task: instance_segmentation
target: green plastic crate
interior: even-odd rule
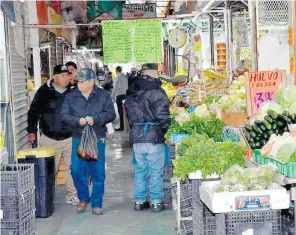
[[[263,165],[271,163],[275,164],[277,167],[277,172],[278,172],[289,178],[296,178],[296,162],[284,163],[276,159],[271,158],[269,157],[265,157],[261,156],[261,151],[259,150],[253,150],[253,157],[254,161],[258,163]]]

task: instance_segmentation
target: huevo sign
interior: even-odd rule
[[[260,114],[260,107],[265,101],[274,100],[274,97],[277,90],[285,85],[286,79],[286,75],[285,71],[260,71],[256,72],[252,72],[246,73],[246,81],[247,101],[248,115],[250,116]]]

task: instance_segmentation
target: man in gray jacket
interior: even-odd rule
[[[117,74],[115,79],[113,91],[111,95],[112,98],[116,101],[120,118],[120,128],[115,131],[122,131],[124,130],[123,111],[123,100],[125,100],[126,94],[126,92],[128,88],[128,80],[124,73],[122,73],[122,68],[119,66],[117,66],[116,69],[116,74]]]

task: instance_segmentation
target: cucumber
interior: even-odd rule
[[[292,122],[292,120],[287,116],[283,114],[283,115],[278,116],[289,124],[293,123]]]
[[[285,123],[281,121],[278,121],[276,122],[277,126],[282,127],[286,126],[285,125]]]
[[[272,125],[272,129],[275,130],[278,128],[277,123],[275,123]]]
[[[260,137],[256,136],[255,139],[257,142],[260,140]]]
[[[263,134],[263,133],[260,128],[255,125],[252,126],[254,131],[261,135]]]
[[[274,135],[274,131],[272,130],[268,130],[268,132],[267,132],[270,137],[273,133]]]
[[[264,120],[262,121],[263,125],[267,128],[266,129],[270,130],[272,127],[270,123],[268,121]]]
[[[275,120],[276,119],[278,118],[278,114],[274,111],[272,110],[268,110],[267,113],[271,118]]]
[[[253,138],[257,137],[256,136],[255,132],[251,131],[250,134],[251,137]]]
[[[260,142],[256,142],[255,145],[258,149],[261,145],[261,143]]]
[[[289,116],[288,115],[290,114],[286,109],[283,113],[283,115]]]
[[[289,130],[289,128],[288,127],[284,127],[283,131],[284,129],[284,132],[288,132]]]
[[[249,143],[249,144],[251,148],[251,149],[255,149],[256,147],[257,146],[253,143]]]
[[[263,118],[269,123],[271,124],[275,121],[268,115],[267,115]]]
[[[279,134],[279,130],[277,128],[274,133],[277,135]]]
[[[251,125],[249,124],[245,124],[245,129],[248,131],[252,131],[253,130]]]

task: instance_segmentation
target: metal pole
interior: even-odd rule
[[[209,14],[209,26],[210,40],[211,56],[211,65],[214,66],[215,64],[215,50],[214,45],[215,47],[214,38],[214,21],[213,16]]]
[[[257,22],[256,17],[257,19],[256,12],[256,2],[255,2],[252,0],[248,0],[248,2],[249,8],[248,6],[250,22],[251,34],[251,41],[250,46],[251,44],[251,50],[252,62],[251,71],[258,71],[258,65],[257,40]]]

